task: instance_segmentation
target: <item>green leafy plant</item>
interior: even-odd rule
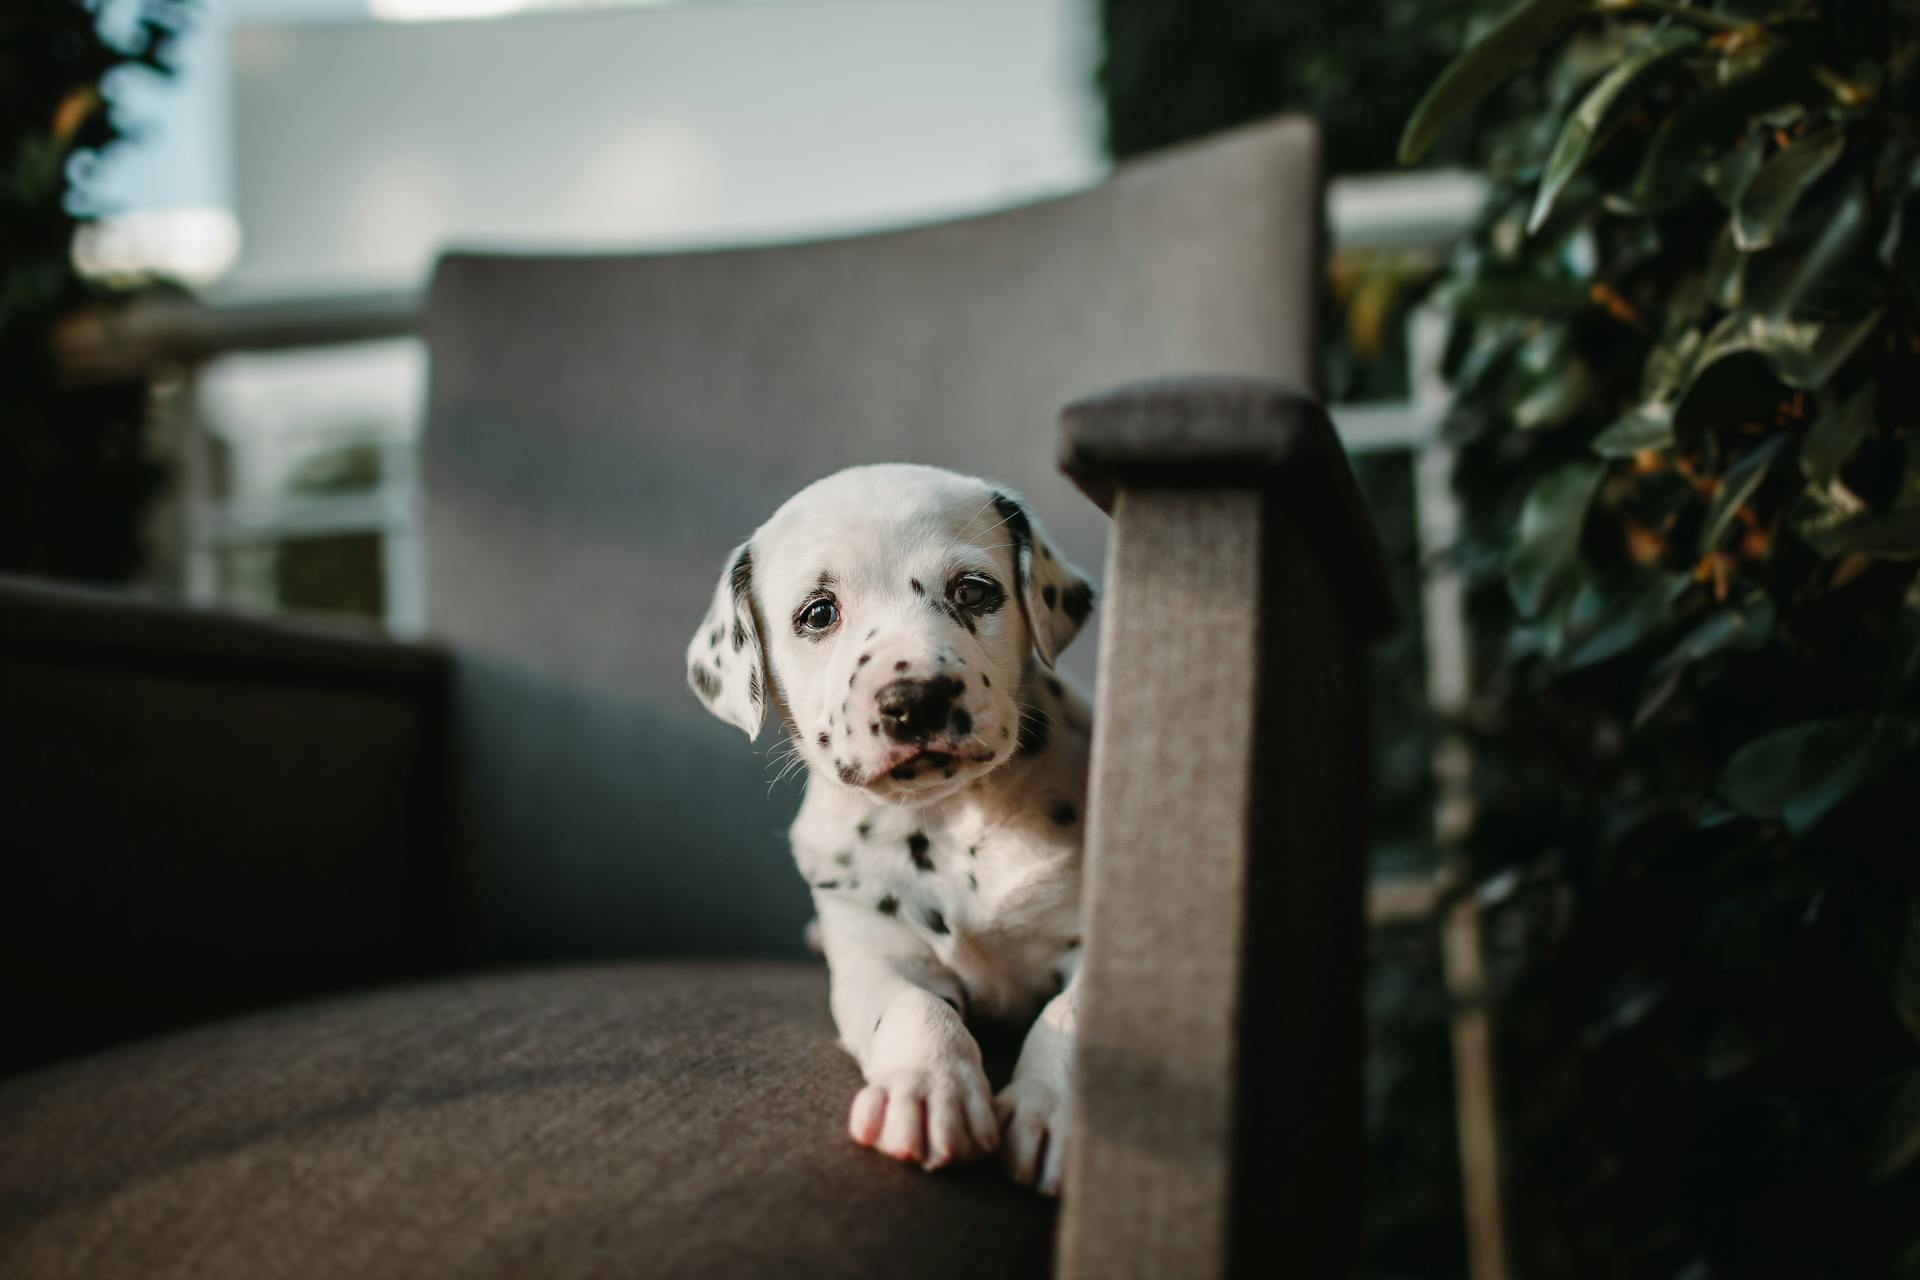
[[[1907,1],[1724,0],[1708,8],[1670,0],[1528,0],[1489,27],[1434,83],[1404,129],[1401,158],[1415,161],[1477,111],[1477,149],[1495,187],[1483,224],[1443,284],[1458,316],[1448,358],[1458,397],[1451,417],[1483,681],[1472,718],[1479,819],[1471,849],[1495,943],[1515,1269],[1529,1276],[1844,1276],[1920,1274],[1920,630],[1920,8]]]
[[[139,382],[68,384],[58,375],[55,335],[90,306],[114,296],[77,275],[70,256],[74,235],[83,218],[76,201],[89,166],[124,136],[103,93],[103,81],[119,68],[134,66],[165,73],[172,40],[185,23],[190,0],[134,0],[114,6],[112,38],[102,31],[104,0],[30,0],[0,5],[0,571],[124,581],[140,561],[140,516],[160,477],[141,440],[146,390]]]

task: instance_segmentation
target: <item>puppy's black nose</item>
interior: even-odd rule
[[[947,677],[934,677],[924,679],[908,678],[896,679],[881,687],[877,695],[877,707],[882,725],[888,737],[898,741],[921,739],[946,725],[959,682]]]

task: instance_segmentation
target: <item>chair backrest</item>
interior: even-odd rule
[[[781,839],[795,797],[769,789],[768,738],[751,751],[735,731],[708,717],[684,688],[682,650],[730,550],[796,488],[846,464],[887,460],[926,462],[989,476],[1024,492],[1068,556],[1091,570],[1102,564],[1106,519],[1057,472],[1055,418],[1062,404],[1118,383],[1160,375],[1237,371],[1311,385],[1320,195],[1316,131],[1306,121],[1279,119],[1124,167],[1095,190],[994,215],[886,234],[782,247],[667,255],[536,257],[451,254],[437,268],[425,319],[433,367],[423,473],[429,630],[457,648],[455,786],[478,948],[489,958],[620,952],[796,951],[807,904]],[[1084,680],[1098,641],[1082,639],[1065,664]]]

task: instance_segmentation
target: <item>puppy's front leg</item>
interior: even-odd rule
[[[831,972],[831,1007],[841,1039],[860,1065],[866,1083],[853,1100],[848,1127],[855,1142],[931,1169],[979,1158],[995,1149],[999,1135],[980,1052],[959,1011],[964,998],[958,983],[907,928],[863,908],[820,900],[821,932]]]
[[[1044,1008],[1026,1038],[1011,1081],[995,1100],[996,1113],[1003,1125],[1001,1156],[1014,1179],[1051,1196],[1059,1193],[1068,1140],[1072,1061],[1077,1024],[1078,969],[1063,988]]]

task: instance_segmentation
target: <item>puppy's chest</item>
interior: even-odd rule
[[[1078,834],[1038,825],[997,823],[968,814],[942,819],[893,809],[841,815],[848,829],[838,833],[825,813],[797,822],[793,834],[797,864],[816,894],[851,901],[912,929],[968,989],[976,1004],[989,1011],[1014,1011],[1055,990],[1075,959],[1079,939],[1080,855]]]
[[[1079,875],[1078,842],[964,818],[948,822],[927,821],[919,815],[882,811],[858,819],[842,840],[820,839],[828,832],[795,828],[795,858],[813,890],[851,899],[934,937],[959,933],[983,934],[1060,933],[1064,942],[1077,918]]]

